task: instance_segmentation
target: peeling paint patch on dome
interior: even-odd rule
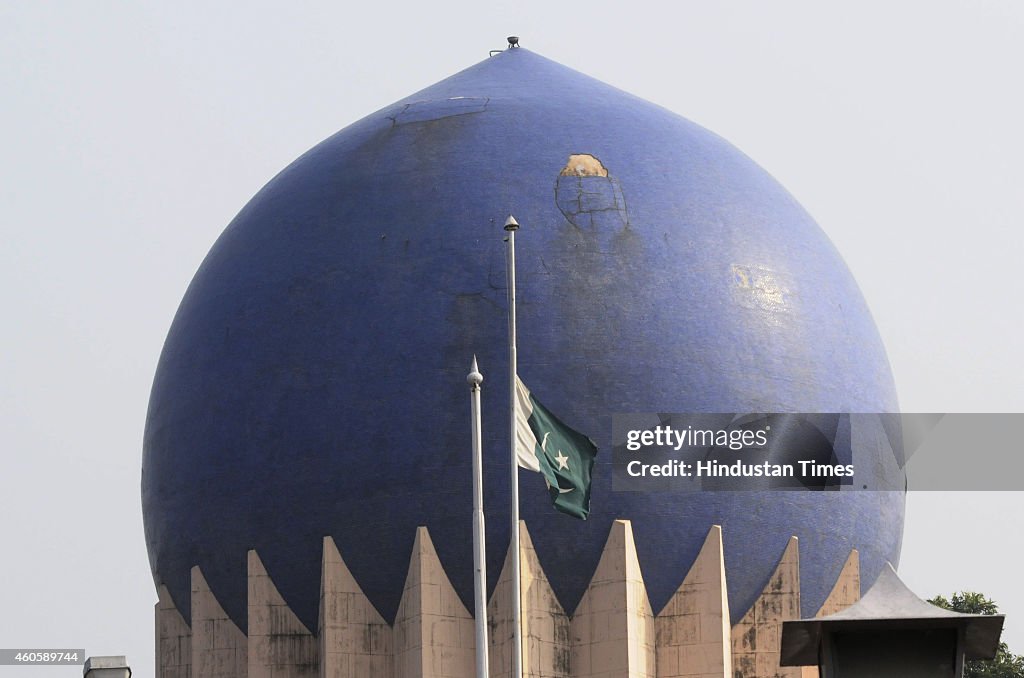
[[[589,154],[572,154],[559,173],[555,186],[555,198],[558,208],[569,222],[578,227],[586,229],[593,228],[618,231],[629,226],[625,201],[618,180],[611,176],[607,169],[599,159]]]
[[[489,100],[485,97],[453,97],[446,99],[414,102],[407,105],[396,115],[392,119],[396,125],[418,122],[423,122],[461,115],[479,113],[485,111]]]

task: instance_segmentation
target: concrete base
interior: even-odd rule
[[[612,525],[603,553],[583,598],[571,617],[563,610],[540,563],[525,523],[520,523],[523,654],[524,675],[539,678],[817,678],[816,668],[779,667],[781,621],[800,618],[799,547],[795,536],[788,543],[762,594],[731,629],[720,527],[713,525],[699,554],[666,607],[655,616],[649,603],[629,521],[617,520]],[[155,605],[157,678],[466,678],[474,674],[475,632],[473,619],[450,584],[425,526],[417,529],[402,597],[395,619],[390,625],[367,599],[330,537],[324,537],[319,622],[315,634],[301,623],[282,598],[256,551],[248,552],[248,637],[229,619],[197,566],[192,570],[191,625],[187,624],[162,585]],[[511,561],[508,557],[488,605],[490,678],[511,676],[512,638]],[[861,597],[858,552],[852,551],[819,615],[842,610]]]

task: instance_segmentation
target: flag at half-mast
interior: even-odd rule
[[[554,507],[560,511],[584,520],[588,517],[590,509],[591,475],[597,451],[597,447],[590,438],[566,425],[534,398],[523,382],[516,375],[516,455],[519,466],[540,473],[544,476]]]

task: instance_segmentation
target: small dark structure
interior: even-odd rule
[[[918,598],[899,578],[891,565],[887,565],[869,591],[859,602],[840,612],[821,618],[787,621],[783,625],[780,662],[782,666],[819,666],[821,678],[959,678],[963,673],[964,661],[968,659],[993,659],[997,651],[1004,620],[1003,615],[978,615],[962,614],[937,607]]]

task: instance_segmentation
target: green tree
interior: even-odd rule
[[[974,660],[965,663],[964,678],[1024,678],[1024,656],[1012,654],[1006,643],[1000,642],[995,659],[990,661]],[[955,593],[948,599],[941,595],[931,599],[927,602],[943,608],[961,613],[991,615],[998,614],[998,608],[995,602],[980,593],[966,591]]]

